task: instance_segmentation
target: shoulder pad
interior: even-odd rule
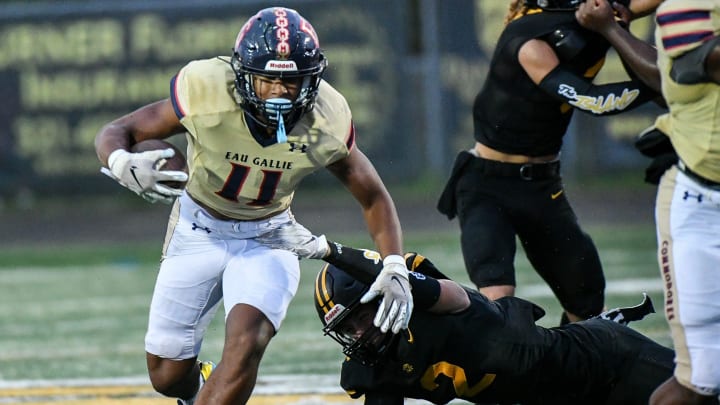
[[[559,26],[547,36],[546,40],[553,48],[561,61],[567,62],[573,60],[582,50],[586,46],[587,42],[583,36],[575,29],[569,26]]]

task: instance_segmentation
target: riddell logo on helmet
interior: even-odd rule
[[[295,61],[270,60],[266,63],[265,70],[272,71],[297,71],[297,66]]]
[[[332,322],[337,316],[345,310],[344,306],[340,304],[337,304],[327,312],[324,316],[325,323],[328,324]]]

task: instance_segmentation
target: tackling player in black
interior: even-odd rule
[[[583,28],[576,22],[575,9],[581,0],[513,0],[505,27],[498,40],[484,85],[476,97],[473,108],[475,144],[470,150],[459,152],[437,208],[450,219],[458,217],[461,230],[461,244],[466,268],[472,281],[484,295],[491,299],[514,294],[516,284],[514,262],[517,236],[531,264],[551,288],[563,307],[565,321],[576,321],[597,315],[603,310],[605,281],[597,249],[589,235],[582,230],[565,193],[560,172],[560,152],[563,138],[575,110],[597,116],[616,114],[630,110],[660,95],[640,80],[635,79],[622,82],[595,85],[593,80],[602,66],[610,44],[603,36]],[[635,2],[647,7],[645,0],[626,0],[632,10]]]
[[[330,252],[322,259],[328,262],[318,274],[314,290],[316,308],[324,326],[324,332],[340,343],[347,357],[342,366],[341,385],[353,399],[363,396],[365,405],[400,405],[404,398],[424,399],[436,404],[443,404],[457,398],[477,403],[516,404],[646,404],[653,390],[672,374],[674,352],[624,325],[653,311],[649,300],[638,306],[607,311],[600,317],[552,328],[545,328],[534,324],[545,312],[533,303],[510,296],[491,301],[481,294],[446,278],[429,260],[415,253],[405,254],[415,305],[408,330],[396,335],[381,332],[371,324],[378,302],[360,304],[359,300],[383,265],[377,252],[355,249],[330,242]]]

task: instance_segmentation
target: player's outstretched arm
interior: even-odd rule
[[[396,333],[408,327],[413,307],[413,298],[408,277],[408,271],[402,256],[402,240],[401,229],[395,206],[387,190],[371,162],[356,146],[351,151],[348,156],[327,167],[345,186],[360,204],[369,231],[376,245],[383,257],[383,267],[367,293],[360,301],[367,302],[378,296],[383,296],[374,323],[384,332],[390,330]]]
[[[409,273],[409,282],[411,286],[414,303],[414,308],[440,314],[447,313],[454,313],[464,310],[471,304],[466,291],[461,285],[450,279],[437,279],[421,272],[414,271]],[[330,241],[328,245],[329,251],[323,260],[346,272],[354,278],[366,284],[371,284],[382,270],[382,264],[379,253],[373,251],[348,247],[336,242]],[[410,260],[419,256],[409,254]]]
[[[616,20],[615,15],[626,16],[622,19],[628,24],[632,13],[625,7],[618,3],[611,4],[606,0],[589,0],[580,4],[575,14],[578,23],[585,28],[596,32],[606,38],[617,52],[626,66],[646,85],[658,93],[661,93],[660,80],[660,73],[656,63],[657,57],[657,52],[654,46],[636,37]],[[651,7],[650,2],[642,7]]]
[[[300,223],[294,221],[272,230],[255,238],[256,241],[270,248],[277,249],[287,250],[295,253],[298,257],[308,259],[322,259],[329,253],[328,243],[324,235],[316,236]]]

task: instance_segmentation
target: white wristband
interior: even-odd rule
[[[383,265],[385,266],[389,264],[401,264],[404,266],[406,265],[405,261],[403,257],[399,255],[393,254],[394,255],[389,255],[385,257],[383,261]]]
[[[130,153],[126,150],[122,149],[116,149],[109,155],[107,160],[108,168],[112,169],[114,163],[117,159],[120,156],[126,153]]]

